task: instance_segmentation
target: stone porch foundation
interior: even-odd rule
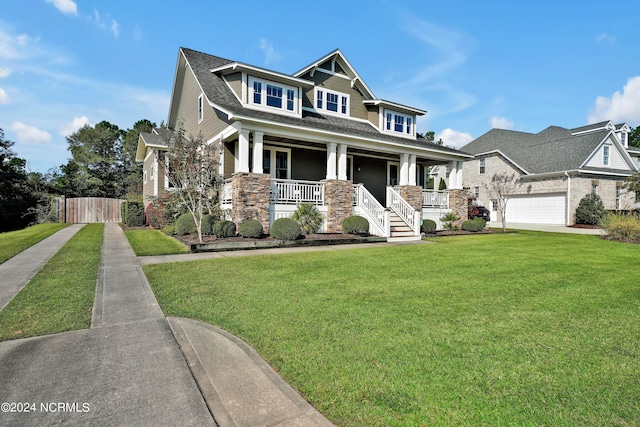
[[[237,173],[232,176],[232,221],[239,227],[240,223],[247,219],[254,219],[258,221],[262,224],[264,233],[268,233],[270,228],[269,217],[270,183],[270,176],[266,174],[242,173]]]

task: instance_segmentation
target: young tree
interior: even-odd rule
[[[635,193],[635,198],[636,202],[640,202],[640,172],[636,172],[635,174],[627,178],[627,182],[624,184],[624,188]]]
[[[165,155],[169,161],[160,163],[165,165],[165,173],[174,188],[174,195],[183,203],[194,218],[198,235],[199,242],[202,243],[202,218],[208,211],[207,207],[212,194],[216,191],[221,180],[219,175],[220,149],[217,144],[205,144],[202,136],[194,137],[185,135],[184,127],[180,123],[168,144],[169,148]]]
[[[513,194],[519,186],[519,179],[516,178],[515,174],[509,174],[505,172],[501,172],[493,175],[490,182],[483,184],[489,195],[492,200],[497,200],[498,204],[498,211],[501,219],[503,232],[506,230],[506,215],[507,203],[509,199],[509,195]]]

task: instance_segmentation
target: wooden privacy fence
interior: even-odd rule
[[[127,200],[119,199],[92,197],[81,197],[79,198],[67,198],[66,202],[64,222],[69,223],[93,223],[116,222],[122,222],[121,211],[121,206]]]

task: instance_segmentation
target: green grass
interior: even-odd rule
[[[0,233],[0,264],[33,245],[63,228],[69,226],[69,224],[52,223],[50,224],[41,224],[32,226],[25,229],[4,233]]]
[[[235,258],[145,266],[145,272],[166,315],[199,319],[219,326],[247,340],[298,391],[333,422],[341,426],[379,425],[392,426],[445,425],[640,425],[640,246],[600,240],[595,236],[522,232],[517,234],[468,236],[438,239],[436,244]]]
[[[177,240],[157,230],[151,229],[125,230],[125,233],[134,251],[137,256],[166,255],[188,253],[190,252],[186,246]]]
[[[89,224],[84,227],[63,247],[9,303],[0,313],[0,341],[55,333],[86,328],[90,326],[100,255],[104,224]]]

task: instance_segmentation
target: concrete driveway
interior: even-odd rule
[[[512,229],[525,230],[549,232],[561,233],[580,234],[599,235],[603,235],[604,231],[601,229],[580,228],[568,227],[564,225],[535,224],[521,223],[507,223],[505,228]],[[487,226],[493,228],[502,228],[502,223],[497,221],[487,222]]]

